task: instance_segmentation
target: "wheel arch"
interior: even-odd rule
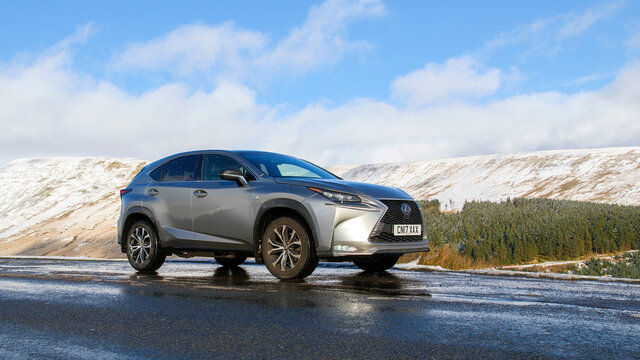
[[[155,220],[153,213],[148,209],[144,207],[137,206],[129,209],[124,220],[122,230],[120,237],[122,240],[120,244],[122,253],[126,253],[126,235],[131,227],[136,221],[140,220],[144,220],[150,223],[154,230],[158,238],[158,242],[161,244],[160,234],[159,229]]]
[[[314,247],[317,247],[317,233],[310,213],[301,203],[290,199],[275,199],[264,203],[258,211],[254,222],[253,239],[253,248],[255,256],[257,262],[262,263],[261,245],[262,237],[267,226],[272,221],[279,217],[290,216],[295,218],[302,222],[311,237],[311,241]]]

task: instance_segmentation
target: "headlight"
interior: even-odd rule
[[[309,189],[322,195],[334,202],[339,203],[350,203],[359,202],[362,200],[358,196],[346,193],[328,190],[309,187]]]

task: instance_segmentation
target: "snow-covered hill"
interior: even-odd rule
[[[141,160],[100,158],[50,158],[46,159],[22,159],[14,161],[0,169],[0,255],[52,255],[75,256],[110,257],[122,256],[115,245],[116,223],[119,212],[119,190],[128,184],[146,162]]]
[[[422,162],[332,167],[331,171],[347,180],[368,182],[401,188],[417,199],[440,199],[442,210],[458,210],[462,208],[465,201],[474,200],[500,201],[509,197],[528,197],[561,199],[613,203],[625,205],[640,205],[640,147],[626,147],[582,150],[564,150],[467,157]]]
[[[370,182],[402,188],[418,199],[440,199],[444,210],[460,209],[466,200],[485,200],[498,201],[507,197],[541,197],[636,205],[640,205],[640,147],[586,150],[552,151],[448,159],[425,162],[333,167],[331,171],[349,180]],[[146,162],[142,160],[99,158],[50,158],[46,159],[20,159],[0,168],[0,255],[45,255],[111,257],[122,257],[116,245],[116,225],[119,209],[119,189],[125,187]]]

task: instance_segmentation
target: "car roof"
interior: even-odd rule
[[[173,157],[188,155],[202,154],[207,153],[219,153],[236,154],[240,155],[257,154],[272,154],[285,155],[279,153],[263,151],[253,150],[234,150],[212,149],[203,149],[201,150],[196,150],[183,152],[174,154],[166,157],[166,158]]]
[[[150,170],[172,159],[184,156],[193,155],[197,155],[211,153],[223,154],[232,155],[238,155],[242,157],[243,155],[258,154],[271,154],[284,155],[279,153],[262,151],[252,150],[233,150],[211,149],[206,149],[204,150],[195,150],[177,153],[163,157],[147,165],[146,168]]]

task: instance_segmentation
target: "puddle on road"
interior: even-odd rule
[[[422,287],[410,288],[415,282],[392,274],[371,274],[362,272],[346,275],[338,275],[334,274],[329,278],[324,277],[293,281],[281,281],[275,278],[259,276],[252,278],[247,271],[241,268],[230,269],[218,267],[211,276],[170,276],[159,274],[133,274],[127,277],[126,284],[130,286],[125,292],[143,294],[155,296],[185,296],[222,298],[237,295],[231,294],[227,296],[217,291],[252,292],[257,296],[269,293],[278,293],[288,296],[299,296],[304,292],[335,292],[341,295],[365,295],[391,299],[405,297],[409,297],[414,300],[432,296],[424,287],[424,283],[419,283]],[[206,290],[216,291],[216,293],[205,293]],[[153,286],[153,290],[146,289]],[[310,306],[306,303],[301,306]]]
[[[158,272],[151,274],[138,273],[128,269],[117,263],[94,263],[90,264],[56,261],[42,265],[29,263],[13,264],[1,264],[10,268],[0,272],[0,278],[11,279],[19,278],[27,284],[31,279],[40,282],[50,282],[51,289],[60,292],[68,288],[70,293],[77,292],[98,293],[103,286],[124,295],[133,294],[160,297],[168,296],[207,297],[226,298],[242,293],[268,297],[276,293],[291,298],[300,298],[304,292],[336,292],[341,297],[359,295],[381,299],[420,299],[432,296],[426,289],[429,285],[424,280],[389,272],[380,274],[366,273],[344,264],[319,266],[315,273],[305,280],[289,281],[282,281],[272,276],[264,267],[250,262],[238,268],[229,268],[202,263],[170,262]],[[312,303],[289,299],[291,306],[316,306]],[[78,282],[88,282],[94,284],[79,291]],[[57,285],[50,281],[64,281],[66,284]],[[278,302],[273,305],[284,305]],[[30,273],[23,273],[26,269]]]

